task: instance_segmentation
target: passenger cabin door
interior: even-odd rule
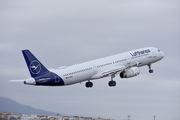
[[[126,58],[127,64],[131,64],[131,58],[128,56],[126,56]]]
[[[157,57],[155,52],[153,50],[152,55],[152,57],[155,58]]]

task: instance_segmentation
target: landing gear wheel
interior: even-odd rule
[[[109,81],[108,85],[111,87],[112,85],[112,81]]]
[[[149,73],[153,73],[153,70],[151,69],[150,68]]]
[[[93,86],[93,83],[91,82],[86,82],[86,84],[85,84],[87,88],[89,88]]]
[[[108,83],[110,87],[112,87],[116,86],[116,82],[114,81],[109,81],[109,83]]]

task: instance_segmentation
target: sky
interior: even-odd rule
[[[9,98],[23,104],[36,108],[62,114],[91,117],[113,118],[117,120],[125,120],[129,114],[132,120],[153,120],[155,115],[157,120],[180,120],[180,62],[179,64],[180,56],[180,0],[153,0],[149,1],[139,0],[134,1],[132,0],[75,0],[52,0],[54,1],[46,0],[18,0],[14,1],[6,0],[1,0],[0,3],[0,96]],[[9,80],[20,79],[28,79],[30,75],[23,57],[21,50],[28,49],[49,69],[53,68],[55,69],[61,66],[68,66],[128,51],[140,48],[148,46],[157,47],[165,53],[164,59],[151,65],[155,73],[150,74],[147,65],[140,68],[141,74],[135,77],[127,79],[121,79],[118,74],[114,79],[117,83],[116,87],[108,87],[109,77],[93,81],[93,88],[87,89],[84,82],[69,86],[57,87],[32,86],[21,83],[10,83]]]

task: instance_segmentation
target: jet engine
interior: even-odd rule
[[[123,78],[128,78],[133,77],[139,75],[140,71],[141,70],[137,67],[133,67],[129,69],[120,73],[120,77]]]

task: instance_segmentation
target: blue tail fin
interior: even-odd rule
[[[33,76],[33,78],[47,73],[48,72],[50,71],[35,57],[29,50],[22,50],[23,55],[25,59],[27,66],[31,75],[32,78]]]

